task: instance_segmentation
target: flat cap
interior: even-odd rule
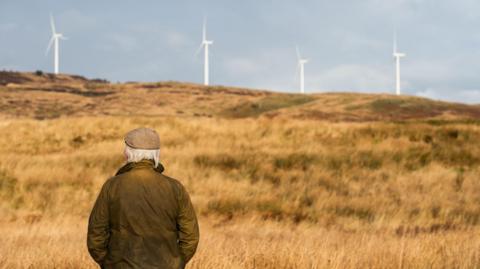
[[[132,148],[139,149],[155,150],[160,148],[160,140],[158,135],[156,131],[152,129],[148,128],[138,128],[128,132],[125,137],[125,143]]]

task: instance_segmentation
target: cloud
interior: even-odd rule
[[[216,81],[225,85],[231,85],[243,87],[250,87],[260,89],[267,89],[279,91],[290,91],[293,87],[296,62],[295,49],[291,48],[286,49],[280,48],[269,48],[265,49],[261,48],[247,53],[244,52],[240,55],[236,55],[237,51],[232,52],[223,50],[214,50],[212,57],[213,68],[215,73],[220,72],[221,77],[216,75]]]
[[[78,10],[74,9],[64,11],[57,16],[54,14],[56,22],[61,29],[72,32],[79,31],[83,29],[93,28],[97,28],[100,22],[97,18],[87,15]]]
[[[99,45],[102,49],[115,51],[120,50],[125,52],[129,52],[134,50],[137,48],[138,42],[135,36],[130,35],[126,33],[109,33],[105,35],[104,40],[105,38],[104,43],[101,44],[103,45]]]
[[[262,64],[251,59],[245,58],[233,58],[226,60],[226,61],[224,65],[226,72],[240,76],[255,76],[259,75],[259,73],[263,71]]]
[[[14,23],[2,23],[4,24],[0,24],[0,32],[7,33],[13,31],[17,28],[18,28],[18,25]]]
[[[463,90],[443,89],[435,89],[431,88],[422,91],[416,92],[415,95],[432,99],[448,101],[462,102],[472,104],[480,104],[480,89]]]
[[[387,68],[353,64],[343,64],[334,67],[323,72],[317,73],[311,80],[310,87],[314,87],[316,91],[346,91],[353,92],[351,91],[360,92],[389,92],[393,84],[393,75],[385,70],[391,71]],[[308,72],[306,74],[308,82]]]
[[[402,70],[405,75],[406,76],[412,79],[422,80],[441,81],[449,80],[453,78],[456,74],[456,68],[452,68],[451,64],[446,64],[445,59],[444,61],[440,61],[433,59],[402,59]]]
[[[365,51],[365,47],[366,48],[371,51],[380,51],[384,49],[385,42],[376,39],[365,35],[361,33],[350,30],[345,30],[341,32],[336,32],[332,33],[333,39],[337,40],[339,48],[343,50],[360,50]]]
[[[166,43],[169,47],[174,48],[184,47],[189,45],[191,41],[186,35],[180,32],[173,30],[168,30],[164,35],[164,39]]]

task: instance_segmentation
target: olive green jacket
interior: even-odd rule
[[[195,253],[199,239],[199,231],[197,219],[191,202],[187,192],[181,183],[162,174],[164,169],[161,164],[155,169],[152,161],[144,160],[137,163],[129,163],[122,167],[115,176],[105,182],[96,201],[90,216],[88,226],[87,244],[90,255],[102,268],[157,268],[174,269],[183,268]]]

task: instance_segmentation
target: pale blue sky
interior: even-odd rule
[[[55,15],[57,27],[69,40],[61,43],[61,72],[83,75],[92,78],[104,78],[114,81],[149,81],[172,80],[202,83],[202,55],[193,57],[201,41],[201,26],[204,14],[208,16],[208,36],[215,42],[211,48],[211,84],[237,86],[290,92],[297,91],[298,82],[294,80],[296,65],[295,44],[299,45],[303,55],[312,61],[306,65],[306,88],[308,92],[340,91],[363,92],[394,92],[394,64],[392,56],[392,43],[393,29],[397,28],[400,50],[408,55],[402,61],[403,91],[407,94],[461,102],[480,103],[480,0],[347,0],[329,1],[317,0],[295,1],[291,0],[195,1],[112,1],[0,0],[0,69],[31,71],[39,69],[52,72],[53,66],[53,54],[44,55],[50,37],[49,14]]]

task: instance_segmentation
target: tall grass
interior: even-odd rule
[[[84,245],[86,219],[100,187],[124,161],[121,154],[123,145],[122,137],[130,129],[142,126],[154,127],[161,135],[161,159],[166,169],[165,173],[182,181],[189,191],[201,221],[202,239],[198,253],[189,268],[474,268],[479,266],[480,183],[478,179],[480,150],[476,145],[480,138],[480,126],[466,123],[451,124],[409,123],[332,123],[302,120],[290,121],[279,119],[236,119],[152,117],[84,117],[41,121],[31,120],[8,120],[0,123],[0,200],[1,227],[0,267],[41,268],[92,268]]]

